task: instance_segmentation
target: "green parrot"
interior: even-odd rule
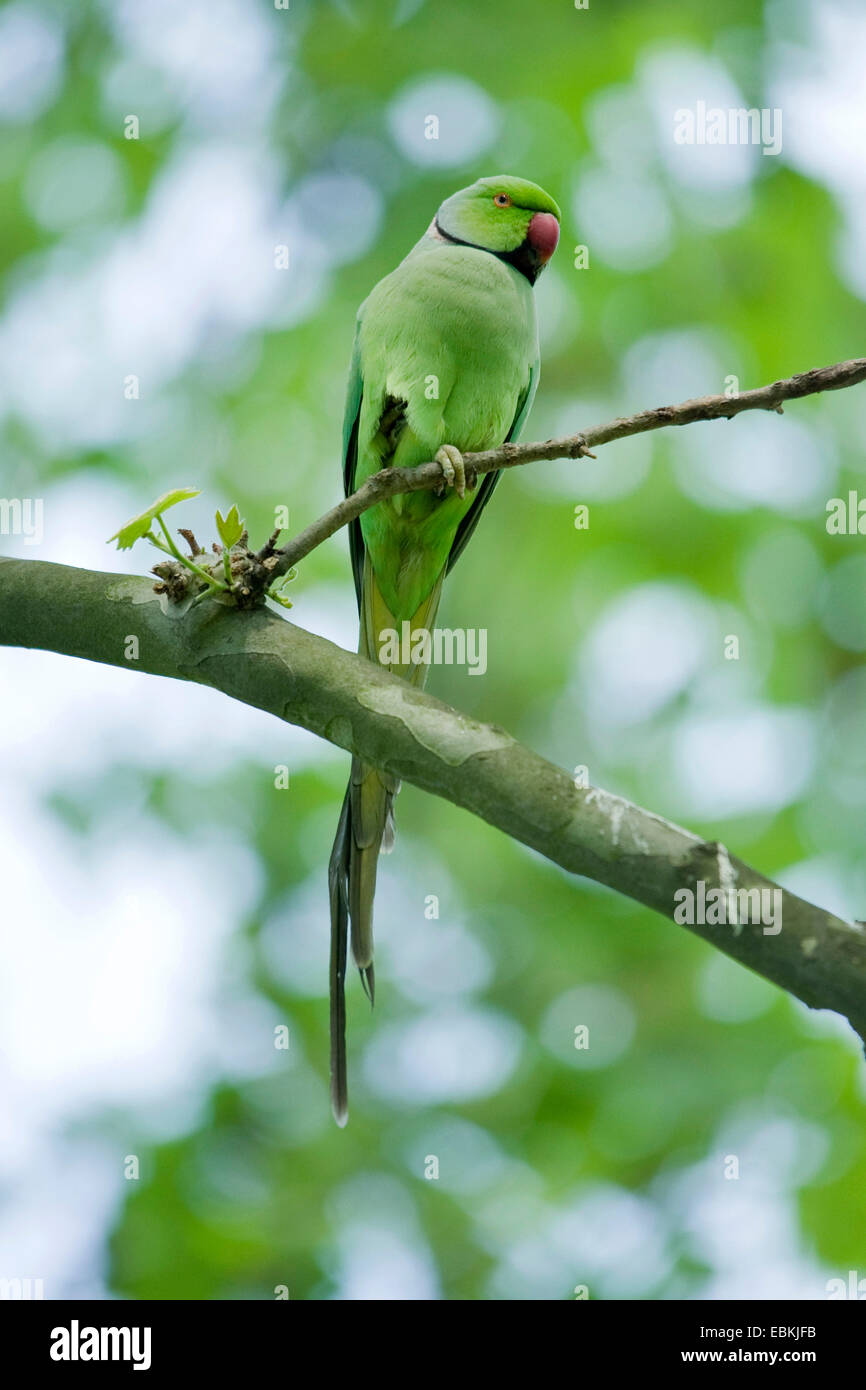
[[[382,631],[433,629],[443,581],[471,537],[498,480],[498,473],[486,473],[478,489],[468,494],[462,453],[493,448],[518,437],[529,413],[539,380],[539,348],[532,286],[554,252],[559,238],[560,211],[553,199],[537,185],[513,176],[484,177],[445,200],[424,235],[398,267],[377,284],[358,311],[344,420],[344,485],[347,496],[383,466],[416,466],[433,459],[443,468],[441,488],[394,496],[365,511],[350,527],[350,551],[360,618],[359,654],[378,662]],[[372,919],[378,856],[394,847],[393,803],[400,784],[393,775],[354,758],[329,867],[331,922],[331,1100],[335,1120],[343,1127],[348,1115],[345,1027],[345,979],[349,934],[353,958],[372,1004],[374,996]],[[426,681],[426,665],[388,663],[388,670],[420,687]]]

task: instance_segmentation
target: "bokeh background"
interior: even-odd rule
[[[343,753],[209,691],[35,652],[1,652],[0,1276],[42,1278],[49,1297],[263,1299],[284,1285],[293,1299],[567,1299],[581,1283],[598,1299],[823,1298],[829,1278],[866,1277],[866,1135],[862,1056],[846,1022],[807,1009],[664,919],[558,869],[457,809],[405,786],[398,804],[398,848],[380,869],[376,1013],[350,983],[351,1124],[337,1132],[327,1106],[327,859],[348,767]],[[855,0],[668,0],[659,4],[430,0],[293,0],[285,11],[263,0],[14,0],[0,9],[0,494],[45,498],[42,545],[3,535],[3,552],[143,574],[155,556],[109,551],[104,540],[169,486],[200,486],[204,496],[171,515],[210,539],[214,507],[238,502],[257,538],[283,503],[299,528],[339,496],[341,404],[356,306],[417,240],[443,196],[483,174],[513,171],[543,184],[563,206],[562,246],[538,287],[544,369],[529,440],[738,383],[743,388],[862,353],[866,283],[866,15]],[[508,475],[445,592],[442,625],[488,628],[488,674],[436,668],[431,691],[605,786],[717,839],[794,890],[847,917],[866,917],[866,619],[863,541],[826,533],[826,501],[863,487],[866,396],[862,387],[765,414],[620,442],[589,462],[532,465]],[[356,625],[345,534],[304,560],[293,588],[293,620],[352,649]],[[781,109],[783,150],[675,144],[673,111],[697,105]],[[590,529],[574,529],[577,504],[590,505]],[[574,1049],[577,1025],[590,1025],[590,1050]],[[726,635],[739,636],[739,660],[724,660]]]

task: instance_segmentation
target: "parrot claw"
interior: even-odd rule
[[[464,498],[466,489],[466,470],[461,452],[454,445],[444,444],[436,453],[435,460],[441,467],[444,482],[440,491],[441,496],[446,487],[454,487],[457,497]]]

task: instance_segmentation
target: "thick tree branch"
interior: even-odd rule
[[[197,682],[300,726],[419,787],[468,810],[568,870],[608,886],[672,918],[677,892],[705,883],[708,888],[773,889],[778,886],[731,855],[718,843],[709,843],[654,814],[600,789],[576,789],[570,777],[495,726],[479,723],[369,663],[263,609],[239,613],[213,602],[191,609],[156,596],[149,581],[33,561],[0,559],[0,644],[44,649],[138,671]],[[696,934],[813,1007],[837,1010],[866,1040],[866,933],[786,891],[781,891],[781,932],[767,935],[760,923],[690,927]],[[127,660],[128,636],[138,636],[139,658]]]
[[[495,449],[464,455],[468,477],[535,462],[585,456],[594,447],[633,435],[668,427],[732,417],[749,410],[772,410],[780,413],[783,402],[828,391],[849,387],[866,380],[866,357],[810,370],[734,396],[710,395],[689,400],[677,405],[658,407],[592,427],[576,435],[537,443],[507,444]],[[338,530],[387,497],[406,492],[429,490],[442,483],[441,466],[431,461],[412,468],[390,468],[382,470],[275,552],[278,563],[268,571],[270,580],[285,572]]]

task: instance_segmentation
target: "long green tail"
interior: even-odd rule
[[[348,1117],[345,986],[349,939],[353,957],[372,1006],[375,994],[373,958],[373,909],[379,853],[391,851],[394,841],[393,803],[399,789],[399,779],[354,757],[329,864],[329,885],[331,922],[330,995],[331,1047],[331,1103],[337,1125],[344,1126]],[[363,576],[359,654],[377,663],[380,636],[385,629],[401,630],[401,623],[388,611],[367,555]],[[438,609],[444,570],[411,621],[411,632],[432,627]],[[426,680],[427,666],[411,664],[390,664],[389,671],[421,687]]]

